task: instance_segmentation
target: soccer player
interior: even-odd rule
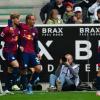
[[[97,73],[96,82],[96,86],[97,90],[96,95],[99,96],[100,96],[100,71]],[[98,69],[100,70],[100,68]]]
[[[37,78],[39,77],[39,73],[42,71],[42,67],[40,63],[40,61],[41,57],[39,53],[40,51],[39,47],[38,46],[38,32],[36,28],[34,26],[36,19],[34,15],[30,14],[26,16],[26,23],[24,24],[25,23],[21,23],[18,25],[19,31],[20,29],[19,46],[20,50],[22,53],[21,57],[22,59],[22,66],[23,66],[21,70],[22,70],[21,73],[21,77],[22,75],[21,79],[23,87],[23,91],[28,94],[32,94],[32,85]],[[9,26],[12,27],[11,23],[8,23]]]
[[[8,75],[6,81],[6,91],[5,92],[9,93],[8,89],[9,85],[10,81],[9,83],[10,80],[9,79],[13,80],[12,81],[13,86],[17,88],[17,90],[20,90],[20,88],[16,85],[17,79],[19,75],[19,64],[16,58],[17,50],[18,46],[18,42],[19,30],[17,27],[17,26],[19,23],[19,19],[20,15],[18,14],[12,14],[10,15],[10,19],[12,22],[12,31],[9,26],[8,26],[4,28],[2,34],[1,32],[1,37],[2,37],[4,42],[5,42],[3,50],[3,55],[7,62],[8,62],[12,69],[12,73],[8,73]]]
[[[40,52],[38,45],[38,32],[36,28],[34,26],[36,19],[34,15],[30,14],[26,16],[26,24],[21,24],[20,27],[21,25],[20,34],[20,49],[22,53],[22,59],[23,67],[24,77],[23,75],[23,83],[27,83],[26,86],[25,91],[27,94],[31,94],[32,92],[32,86],[33,80],[34,80],[38,77],[40,72],[42,71],[42,67],[40,63],[41,55],[40,57],[39,50]],[[28,72],[30,74],[27,74],[27,70]],[[26,77],[26,80],[24,80],[25,79]]]
[[[26,16],[26,23],[24,24],[25,23],[21,23],[18,25],[19,31],[20,29],[19,46],[20,50],[22,53],[21,57],[22,59],[22,67],[23,65],[21,75],[22,75],[21,79],[23,87],[23,91],[28,94],[31,94],[32,92],[32,85],[37,78],[39,77],[39,73],[42,71],[42,67],[40,63],[40,61],[41,57],[39,53],[40,51],[39,47],[38,46],[38,32],[36,28],[34,26],[36,19],[34,15],[30,14]],[[9,23],[9,26],[12,27],[11,23]]]
[[[98,48],[97,61],[99,69],[98,73],[97,71],[96,82],[96,90],[97,88],[96,95],[99,96],[100,96],[100,45]]]

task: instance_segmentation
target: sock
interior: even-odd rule
[[[5,80],[5,85],[4,89],[7,90],[11,90],[11,88],[13,84],[12,82],[13,78],[11,73],[9,73],[5,76],[7,76]]]
[[[12,74],[13,80],[13,85],[17,84],[17,80],[19,76],[19,68],[13,68]]]
[[[34,83],[39,76],[39,75],[40,74],[35,72],[32,77],[31,84],[36,84]]]
[[[100,76],[97,76],[96,79],[96,85],[97,91],[100,91]]]
[[[33,74],[31,73],[27,75],[28,81],[28,83],[31,83]]]
[[[32,73],[29,73],[27,76],[28,80],[27,87],[27,91],[32,91],[32,82],[31,84],[32,77]]]
[[[26,90],[27,88],[28,80],[27,75],[23,75],[21,78],[21,82],[23,87],[23,90]]]

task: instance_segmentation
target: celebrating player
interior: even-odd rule
[[[99,72],[97,73],[96,82],[96,86],[97,90],[96,95],[99,96],[100,96],[100,69],[99,67]]]
[[[40,60],[38,60],[42,57],[39,54],[39,50],[40,52],[38,45],[38,32],[36,28],[34,26],[36,19],[34,15],[30,14],[26,16],[26,23],[24,24],[25,23],[20,23],[18,26],[18,27],[20,30],[20,45],[19,47],[22,53],[22,76],[21,80],[22,78],[22,83],[24,92],[28,93],[26,94],[31,94],[32,92],[32,85],[34,80],[38,77],[40,72],[42,71],[42,67],[40,63]]]
[[[41,58],[39,54],[38,41],[38,32],[36,28],[34,26],[36,19],[34,15],[30,14],[26,16],[26,24],[22,24],[21,27],[20,34],[21,32],[20,37],[20,49],[22,52],[22,57],[23,69],[24,69],[23,71],[25,72],[23,78],[26,78],[28,75],[28,80],[26,80],[25,82],[23,80],[23,84],[24,83],[26,83],[26,81],[28,81],[28,83],[25,90],[28,94],[31,94],[32,92],[32,84],[33,80],[35,80],[38,75],[42,70],[42,66],[41,66],[39,58]],[[26,71],[28,67],[29,71],[29,74],[26,76],[27,71]]]
[[[3,50],[3,55],[4,57],[11,67],[12,71],[11,73],[8,73],[6,81],[6,91],[5,92],[9,93],[8,89],[9,87],[9,82],[10,84],[9,80],[10,81],[9,79],[13,80],[12,81],[13,87],[16,87],[18,91],[19,90],[21,89],[16,85],[17,79],[19,75],[19,64],[16,58],[17,50],[18,41],[19,29],[18,30],[17,26],[19,23],[19,19],[20,15],[18,14],[12,14],[10,15],[10,19],[12,22],[12,29],[14,30],[11,30],[9,26],[5,27],[2,33],[1,34],[1,38],[2,36],[3,40],[5,43]]]

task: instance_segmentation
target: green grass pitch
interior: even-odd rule
[[[54,93],[50,92],[35,92],[31,95],[29,95],[17,92],[18,93],[16,93],[13,95],[8,95],[0,96],[0,100],[100,100],[100,97],[97,97],[95,94],[95,92],[54,92],[56,93],[52,92]]]

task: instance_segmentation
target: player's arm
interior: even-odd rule
[[[13,32],[14,32],[13,25],[12,24],[12,20],[10,19],[8,19],[8,26],[10,27],[10,31]]]
[[[78,65],[74,65],[73,68],[71,65],[67,65],[69,70],[70,70],[71,74],[75,76],[77,76],[79,72],[79,68]]]
[[[35,50],[36,53],[39,59],[41,59],[40,50],[38,43],[38,30],[36,28],[36,35],[34,40]]]
[[[0,50],[2,47],[1,42],[4,41],[5,36],[9,30],[5,28],[0,32]]]
[[[23,48],[21,41],[21,36],[19,35],[18,43],[18,47],[21,52],[25,51],[24,50],[24,46]]]
[[[5,40],[4,39],[4,35],[5,36],[7,30],[4,28],[0,34],[0,44],[1,46],[1,41]]]
[[[12,19],[11,21],[11,19],[8,19],[8,26],[10,27],[10,31],[14,30],[13,29]],[[24,23],[19,23],[19,25],[17,25],[17,29],[18,27],[20,31],[22,27],[22,24]]]
[[[3,40],[3,38],[0,33],[0,50],[2,47],[1,43]]]
[[[24,47],[22,46],[21,37],[19,33],[18,42],[18,48],[22,53],[24,51]]]

